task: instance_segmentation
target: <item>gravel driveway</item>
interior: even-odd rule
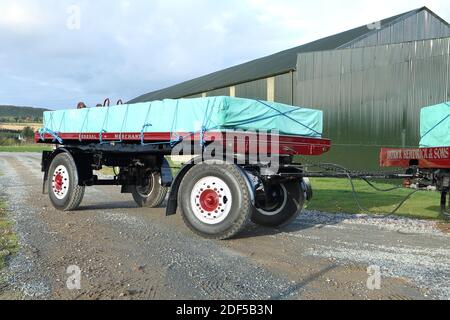
[[[0,196],[7,198],[21,247],[20,253],[11,259],[2,275],[7,281],[0,289],[0,298],[51,299],[438,299],[450,299],[450,236],[439,230],[433,222],[404,219],[343,215],[336,215],[306,212],[285,230],[272,230],[250,225],[238,239],[222,242],[204,240],[192,234],[183,224],[180,216],[164,217],[164,209],[138,209],[130,195],[122,195],[118,187],[88,187],[81,209],[71,214],[64,214],[53,209],[47,197],[41,194],[40,154],[0,153]],[[381,267],[381,289],[372,291],[367,288],[367,268],[372,265]],[[67,290],[67,268],[74,265],[81,269],[81,290]]]

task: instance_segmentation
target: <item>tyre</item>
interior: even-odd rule
[[[224,164],[222,165],[200,164],[193,167],[186,175],[181,182],[178,197],[178,202],[180,206],[184,222],[195,233],[205,238],[222,240],[229,239],[235,236],[246,226],[250,219],[252,207],[250,193],[248,188],[246,179],[237,166]]]
[[[160,206],[164,201],[168,191],[168,188],[161,186],[161,176],[159,172],[149,172],[148,182],[145,186],[132,186],[131,190],[133,198],[139,207],[155,208]]]
[[[301,182],[297,180],[271,185],[270,184],[268,192],[261,191],[260,195],[257,192],[255,199],[255,204],[251,218],[254,223],[261,226],[277,228],[285,226],[292,222],[299,215],[303,208],[305,200],[305,193],[302,188]]]
[[[52,205],[57,209],[61,211],[71,211],[77,209],[80,205],[84,196],[85,190],[85,186],[78,186],[79,180],[77,168],[73,157],[67,153],[59,153],[53,160],[49,168],[48,174],[49,176],[48,187],[48,191]]]

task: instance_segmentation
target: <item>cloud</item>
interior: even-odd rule
[[[383,18],[423,6],[423,1],[410,0],[388,1],[333,1],[317,0],[309,4],[294,0],[234,0],[222,1],[200,0],[112,0],[0,0],[0,38],[2,42],[0,53],[0,104],[11,104],[41,106],[56,108],[72,107],[81,100],[92,106],[106,97],[129,99],[141,94],[256,58],[270,54]],[[450,5],[447,0],[426,1],[427,6],[450,21]]]

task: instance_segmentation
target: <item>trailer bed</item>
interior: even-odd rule
[[[170,151],[174,146],[173,142],[177,138],[184,137],[178,142],[192,142],[200,144],[202,140],[207,145],[213,142],[218,142],[229,148],[231,147],[234,153],[241,154],[254,154],[264,152],[283,155],[303,155],[316,156],[321,155],[327,152],[331,149],[331,140],[327,139],[287,135],[272,135],[253,133],[242,133],[231,131],[223,131],[219,132],[207,132],[203,136],[199,133],[193,134],[180,132],[175,134],[170,132],[150,133],[140,133],[136,132],[122,133],[55,133],[62,143],[58,143],[54,135],[47,133],[42,135],[38,133],[34,134],[36,143],[42,143],[72,145],[82,146],[85,145],[98,146],[99,148],[102,144],[129,145],[134,145],[136,150],[139,150],[140,146],[144,147],[150,145]]]

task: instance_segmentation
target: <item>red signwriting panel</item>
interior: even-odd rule
[[[414,165],[420,168],[443,168],[447,169],[450,168],[450,147],[439,147],[437,148],[407,148],[403,149],[383,148],[380,155],[380,165],[383,167],[402,167],[406,168]]]

